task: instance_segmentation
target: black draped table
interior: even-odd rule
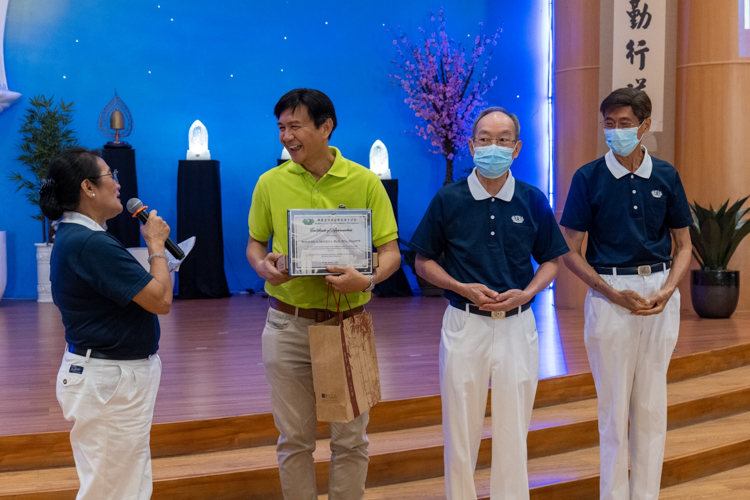
[[[403,297],[412,296],[413,294],[402,266],[391,276],[377,285],[372,292],[379,297]],[[395,218],[398,224],[398,179],[384,179],[382,182],[388,195],[392,205]]]
[[[220,177],[220,165],[218,160],[181,160],[178,167],[177,206],[177,237],[180,242],[192,236],[197,236],[194,248],[182,264],[179,271],[179,299],[221,298],[230,296],[224,269],[224,257]]]
[[[109,148],[105,146],[102,150],[102,157],[112,171],[117,170],[120,187],[120,197],[124,208],[129,199],[138,197],[135,157],[135,150],[130,148]],[[126,248],[137,247],[141,246],[139,223],[125,208],[119,215],[107,221],[107,231],[118,239]]]

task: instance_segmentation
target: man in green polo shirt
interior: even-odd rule
[[[302,88],[293,90],[284,95],[275,106],[274,113],[278,120],[280,141],[291,155],[291,160],[263,174],[256,185],[249,214],[249,239],[246,253],[250,265],[266,283],[270,306],[262,338],[263,360],[270,389],[274,421],[280,433],[277,450],[282,488],[285,500],[315,500],[317,496],[315,471],[312,454],[316,445],[316,416],[308,334],[308,326],[323,319],[322,311],[327,306],[335,311],[335,302],[327,300],[328,284],[337,292],[346,294],[355,314],[366,303],[375,284],[388,278],[400,266],[400,253],[397,242],[397,226],[389,199],[379,178],[368,169],[344,158],[338,149],[327,144],[337,123],[333,102],[320,91]],[[276,269],[276,260],[287,252],[287,209],[336,209],[341,205],[354,209],[372,209],[373,242],[378,251],[380,265],[370,277],[348,267],[327,266],[336,275],[292,278]],[[365,412],[350,423],[331,423],[331,461],[329,477],[329,500],[355,500],[363,498],[368,460],[366,428],[370,412]],[[268,240],[273,239],[273,252],[268,253]]]

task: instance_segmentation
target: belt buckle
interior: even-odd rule
[[[504,311],[491,311],[491,318],[494,319],[504,319],[506,316],[506,312]]]
[[[645,265],[643,266],[639,266],[638,269],[638,275],[643,276],[647,276],[651,274],[651,266],[649,265]]]

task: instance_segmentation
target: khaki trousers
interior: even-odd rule
[[[308,326],[314,324],[314,320],[301,318],[269,308],[265,327],[262,336],[262,355],[271,394],[272,408],[275,424],[280,433],[277,445],[277,454],[283,495],[286,500],[317,500],[315,467],[313,461],[313,452],[316,447],[316,415],[308,331]],[[366,428],[369,418],[368,411],[348,423],[331,423],[331,455],[328,496],[330,500],[358,500],[363,498],[369,458]]]

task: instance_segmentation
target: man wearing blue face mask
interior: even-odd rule
[[[571,252],[564,257],[565,264],[590,287],[585,304],[584,340],[597,391],[601,457],[600,496],[601,500],[656,500],[659,494],[667,421],[666,373],[678,337],[680,296],[677,286],[689,267],[691,248],[688,226],[693,222],[686,196],[677,171],[667,162],[651,157],[640,141],[651,125],[651,101],[645,92],[630,87],[613,91],[601,104],[602,124],[610,151],[603,157],[580,168],[574,175],[561,221]],[[586,231],[589,235],[586,256],[582,256],[582,244]],[[628,447],[631,453],[628,477]]]
[[[509,168],[521,149],[518,117],[497,106],[483,111],[474,122],[469,146],[476,168],[468,178],[443,187],[435,196],[409,245],[417,253],[416,268],[420,276],[443,289],[450,303],[444,314],[440,348],[440,379],[444,437],[445,487],[448,500],[476,500],[477,495],[473,479],[482,434],[489,384],[491,380],[492,440],[491,498],[529,499],[526,441],[538,379],[538,340],[535,320],[530,305],[537,293],[547,287],[557,274],[559,257],[568,251],[547,199],[538,189],[514,178]],[[442,267],[436,262],[442,253],[446,262]],[[532,256],[540,266],[534,274]]]

